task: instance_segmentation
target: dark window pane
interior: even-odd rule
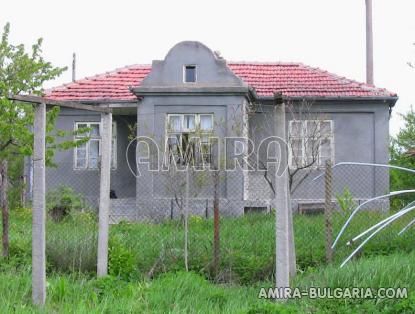
[[[185,82],[196,82],[196,66],[192,66],[188,65],[189,66],[185,66]]]

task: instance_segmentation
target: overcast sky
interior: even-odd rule
[[[144,63],[149,64],[154,59],[162,59],[173,45],[182,40],[199,40],[214,50],[219,50],[225,59],[233,61],[283,61],[302,62],[359,81],[365,81],[365,0],[321,0],[223,1],[213,0],[203,1],[191,0],[104,1],[10,0],[2,3],[0,7],[0,25],[11,22],[11,39],[13,43],[23,43],[29,46],[39,37],[44,37],[44,57],[55,65],[70,67],[74,51],[77,55],[77,79],[131,64]],[[396,133],[402,124],[397,112],[406,112],[415,101],[415,69],[411,69],[406,62],[415,61],[415,0],[373,0],[375,84],[398,93],[400,98],[395,108],[391,124],[391,134]],[[71,74],[69,70],[46,87],[55,86],[71,80]]]

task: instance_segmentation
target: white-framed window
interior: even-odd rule
[[[292,168],[298,168],[308,166],[319,167],[323,167],[328,159],[334,164],[334,137],[333,120],[291,120],[289,123],[289,166]]]
[[[186,83],[195,83],[197,80],[197,66],[195,65],[184,65],[183,68],[183,82]]]
[[[74,170],[95,170],[99,169],[101,154],[101,140],[102,126],[100,122],[75,122],[75,131],[82,129],[88,128],[89,132],[84,132],[75,135],[75,140],[81,140],[87,137],[88,141],[74,148]],[[114,120],[112,127],[112,146],[111,165],[112,169],[116,169],[117,165],[117,125]]]
[[[212,150],[211,143],[209,139],[213,133],[213,114],[198,114],[194,113],[178,114],[168,114],[166,120],[166,139],[165,144],[166,152],[165,156],[170,159],[174,158],[177,163],[185,163],[189,158],[196,164],[210,164],[212,159]],[[172,160],[165,160],[166,163],[170,163]]]

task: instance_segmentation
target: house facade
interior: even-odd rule
[[[248,209],[268,209],[274,194],[272,180],[263,161],[267,159],[260,144],[274,134],[275,122],[274,107],[284,102],[286,109],[290,173],[296,173],[292,178],[292,197],[294,210],[300,201],[317,201],[324,198],[323,184],[312,184],[311,179],[323,169],[327,159],[334,163],[343,162],[388,163],[389,123],[390,112],[397,99],[396,94],[297,63],[263,63],[229,62],[199,42],[186,41],[175,45],[163,60],[153,61],[152,65],[133,65],[105,74],[87,78],[47,91],[45,97],[57,100],[70,100],[93,106],[112,107],[113,115],[111,188],[111,214],[114,222],[123,219],[159,219],[179,216],[186,173],[165,168],[172,165],[181,166],[186,160],[207,167],[217,166],[223,162],[239,161],[243,165],[222,173],[216,190],[220,195],[222,212],[231,215],[241,215]],[[56,128],[68,131],[87,128],[89,133],[75,135],[76,140],[88,136],[88,142],[72,150],[58,152],[55,158],[56,168],[47,169],[47,188],[51,189],[61,184],[69,185],[86,196],[91,203],[96,202],[99,193],[99,176],[101,115],[96,113],[69,109],[61,109]],[[370,167],[349,170],[348,186],[355,199],[365,199],[382,194],[390,188],[388,171],[379,172]],[[213,191],[211,178],[195,171],[190,178],[191,209],[196,214],[206,214],[212,206]],[[151,145],[156,145],[161,153],[154,153]],[[152,140],[145,144],[145,138]],[[154,171],[156,163],[159,171]]]

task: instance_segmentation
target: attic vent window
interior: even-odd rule
[[[196,65],[185,65],[184,68],[184,82],[187,83],[195,83],[196,81]]]

